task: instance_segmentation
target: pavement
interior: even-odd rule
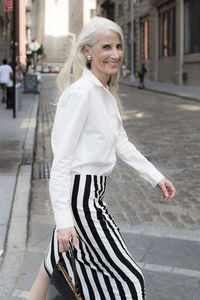
[[[144,80],[145,88],[147,90],[159,93],[163,93],[167,95],[171,95],[176,96],[187,99],[190,99],[194,101],[200,101],[200,87],[194,87],[186,85],[184,85],[180,86],[175,84],[169,83],[155,82],[148,80]],[[131,82],[130,80],[130,76],[129,76],[125,78],[121,77],[119,82],[122,84],[128,85],[129,86],[138,87],[138,79],[136,78],[135,82]]]
[[[20,271],[24,261],[27,235],[27,226],[29,210],[29,203],[31,186],[32,166],[34,149],[36,122],[38,107],[38,95],[32,94],[22,95],[22,105],[20,110],[16,112],[16,119],[13,118],[13,110],[7,109],[5,104],[0,103],[0,192],[1,196],[0,207],[0,272],[1,281],[0,288],[1,299],[5,299],[4,296],[5,291],[11,291],[16,282],[16,276]]]
[[[130,139],[169,179],[173,181],[177,189],[177,195],[174,202],[169,205],[162,200],[158,190],[153,189],[130,168],[119,161],[111,177],[109,177],[106,198],[111,213],[114,217],[128,246],[133,257],[143,270],[145,276],[147,300],[200,300],[200,222],[199,213],[200,203],[198,179],[200,174],[198,148],[200,144],[199,132],[200,126],[200,120],[199,116],[200,106],[195,99],[185,99],[160,93],[156,94],[146,90],[133,89],[127,85],[120,85],[120,95],[124,109],[123,118],[125,127]],[[18,115],[16,120],[12,120],[11,113],[0,106],[0,113],[5,120],[6,127],[0,126],[0,135],[1,139],[7,147],[0,157],[7,160],[0,170],[0,175],[3,183],[0,187],[1,195],[5,194],[5,189],[10,192],[10,199],[12,211],[6,225],[6,244],[5,251],[1,259],[0,276],[0,300],[18,300],[26,298],[46,252],[54,224],[48,189],[49,174],[52,157],[50,142],[51,129],[56,107],[54,102],[57,96],[54,85],[55,75],[44,75],[40,94],[38,120],[36,129],[37,99],[34,95],[25,95],[23,102],[23,109]],[[4,210],[10,211],[6,204]],[[36,143],[33,142],[36,133]],[[33,162],[33,148],[35,153]],[[10,166],[12,159],[14,163]]]

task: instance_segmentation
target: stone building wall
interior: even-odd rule
[[[85,11],[91,9],[95,10],[96,6],[95,0],[46,0],[42,1],[38,0],[32,0],[32,14],[31,37],[32,39],[36,39],[40,44],[43,44],[45,51],[45,56],[43,60],[43,66],[48,67],[49,65],[60,66],[64,63],[69,52],[70,47],[73,38],[74,40],[79,34],[84,24],[88,20],[90,16],[90,11]]]
[[[175,45],[176,51],[174,55],[163,57],[159,56],[159,8],[163,5],[173,5],[173,0],[134,0],[134,58],[135,72],[139,68],[142,62],[146,64],[148,71],[146,78],[155,81],[166,82],[180,84],[186,84],[196,86],[200,86],[200,79],[199,75],[200,65],[200,52],[186,55],[184,53],[184,0],[174,0],[175,6],[175,32],[176,40]],[[98,14],[107,17],[109,8],[112,3],[114,11],[114,21],[122,27],[124,33],[126,46],[124,62],[130,69],[130,31],[131,13],[130,4],[131,0],[97,0],[97,10]],[[141,23],[143,18],[149,18],[149,56],[147,60],[143,56],[143,52],[142,27]],[[183,78],[185,72],[187,79],[184,83]],[[200,32],[200,27],[196,29]]]

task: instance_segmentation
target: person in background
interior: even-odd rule
[[[144,63],[142,63],[141,68],[138,73],[139,79],[139,89],[144,89],[145,85],[144,87],[144,79],[145,75],[147,72],[147,70]]]
[[[122,66],[122,74],[123,78],[126,78],[127,77],[126,66],[124,63]]]
[[[2,90],[2,103],[6,103],[7,99],[7,85],[12,77],[12,73],[13,73],[12,69],[10,65],[8,65],[7,59],[3,59],[2,61],[2,65],[0,67],[0,86]]]

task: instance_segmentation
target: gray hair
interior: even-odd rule
[[[96,42],[98,37],[98,33],[103,31],[108,30],[118,33],[120,37],[122,45],[122,49],[124,49],[124,38],[123,33],[120,26],[119,26],[114,22],[108,19],[101,17],[94,17],[83,29],[78,38],[76,43],[71,47],[71,52],[64,65],[58,76],[56,81],[58,89],[62,92],[68,87],[69,83],[69,76],[71,67],[73,66],[74,76],[75,81],[80,78],[84,69],[87,69],[87,60],[83,52],[83,48],[86,44],[91,48]],[[113,94],[117,97],[118,86],[118,82],[120,74],[120,67],[117,73],[111,76],[110,84],[110,89]]]

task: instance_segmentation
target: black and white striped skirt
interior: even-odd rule
[[[121,235],[119,230],[109,212],[106,203],[103,201],[106,185],[107,176],[75,174],[71,176],[72,181],[71,198],[71,205],[74,222],[79,241],[79,246],[78,250],[75,249],[76,266],[80,281],[82,292],[82,296],[84,300],[117,300],[121,299],[144,300],[145,298],[143,274],[138,266],[133,260]],[[54,267],[59,258],[58,251],[58,244],[56,234],[56,230],[54,230],[52,239],[47,256],[45,258],[45,268],[50,276]],[[73,280],[73,274],[67,253],[62,253],[65,262],[67,271]]]

